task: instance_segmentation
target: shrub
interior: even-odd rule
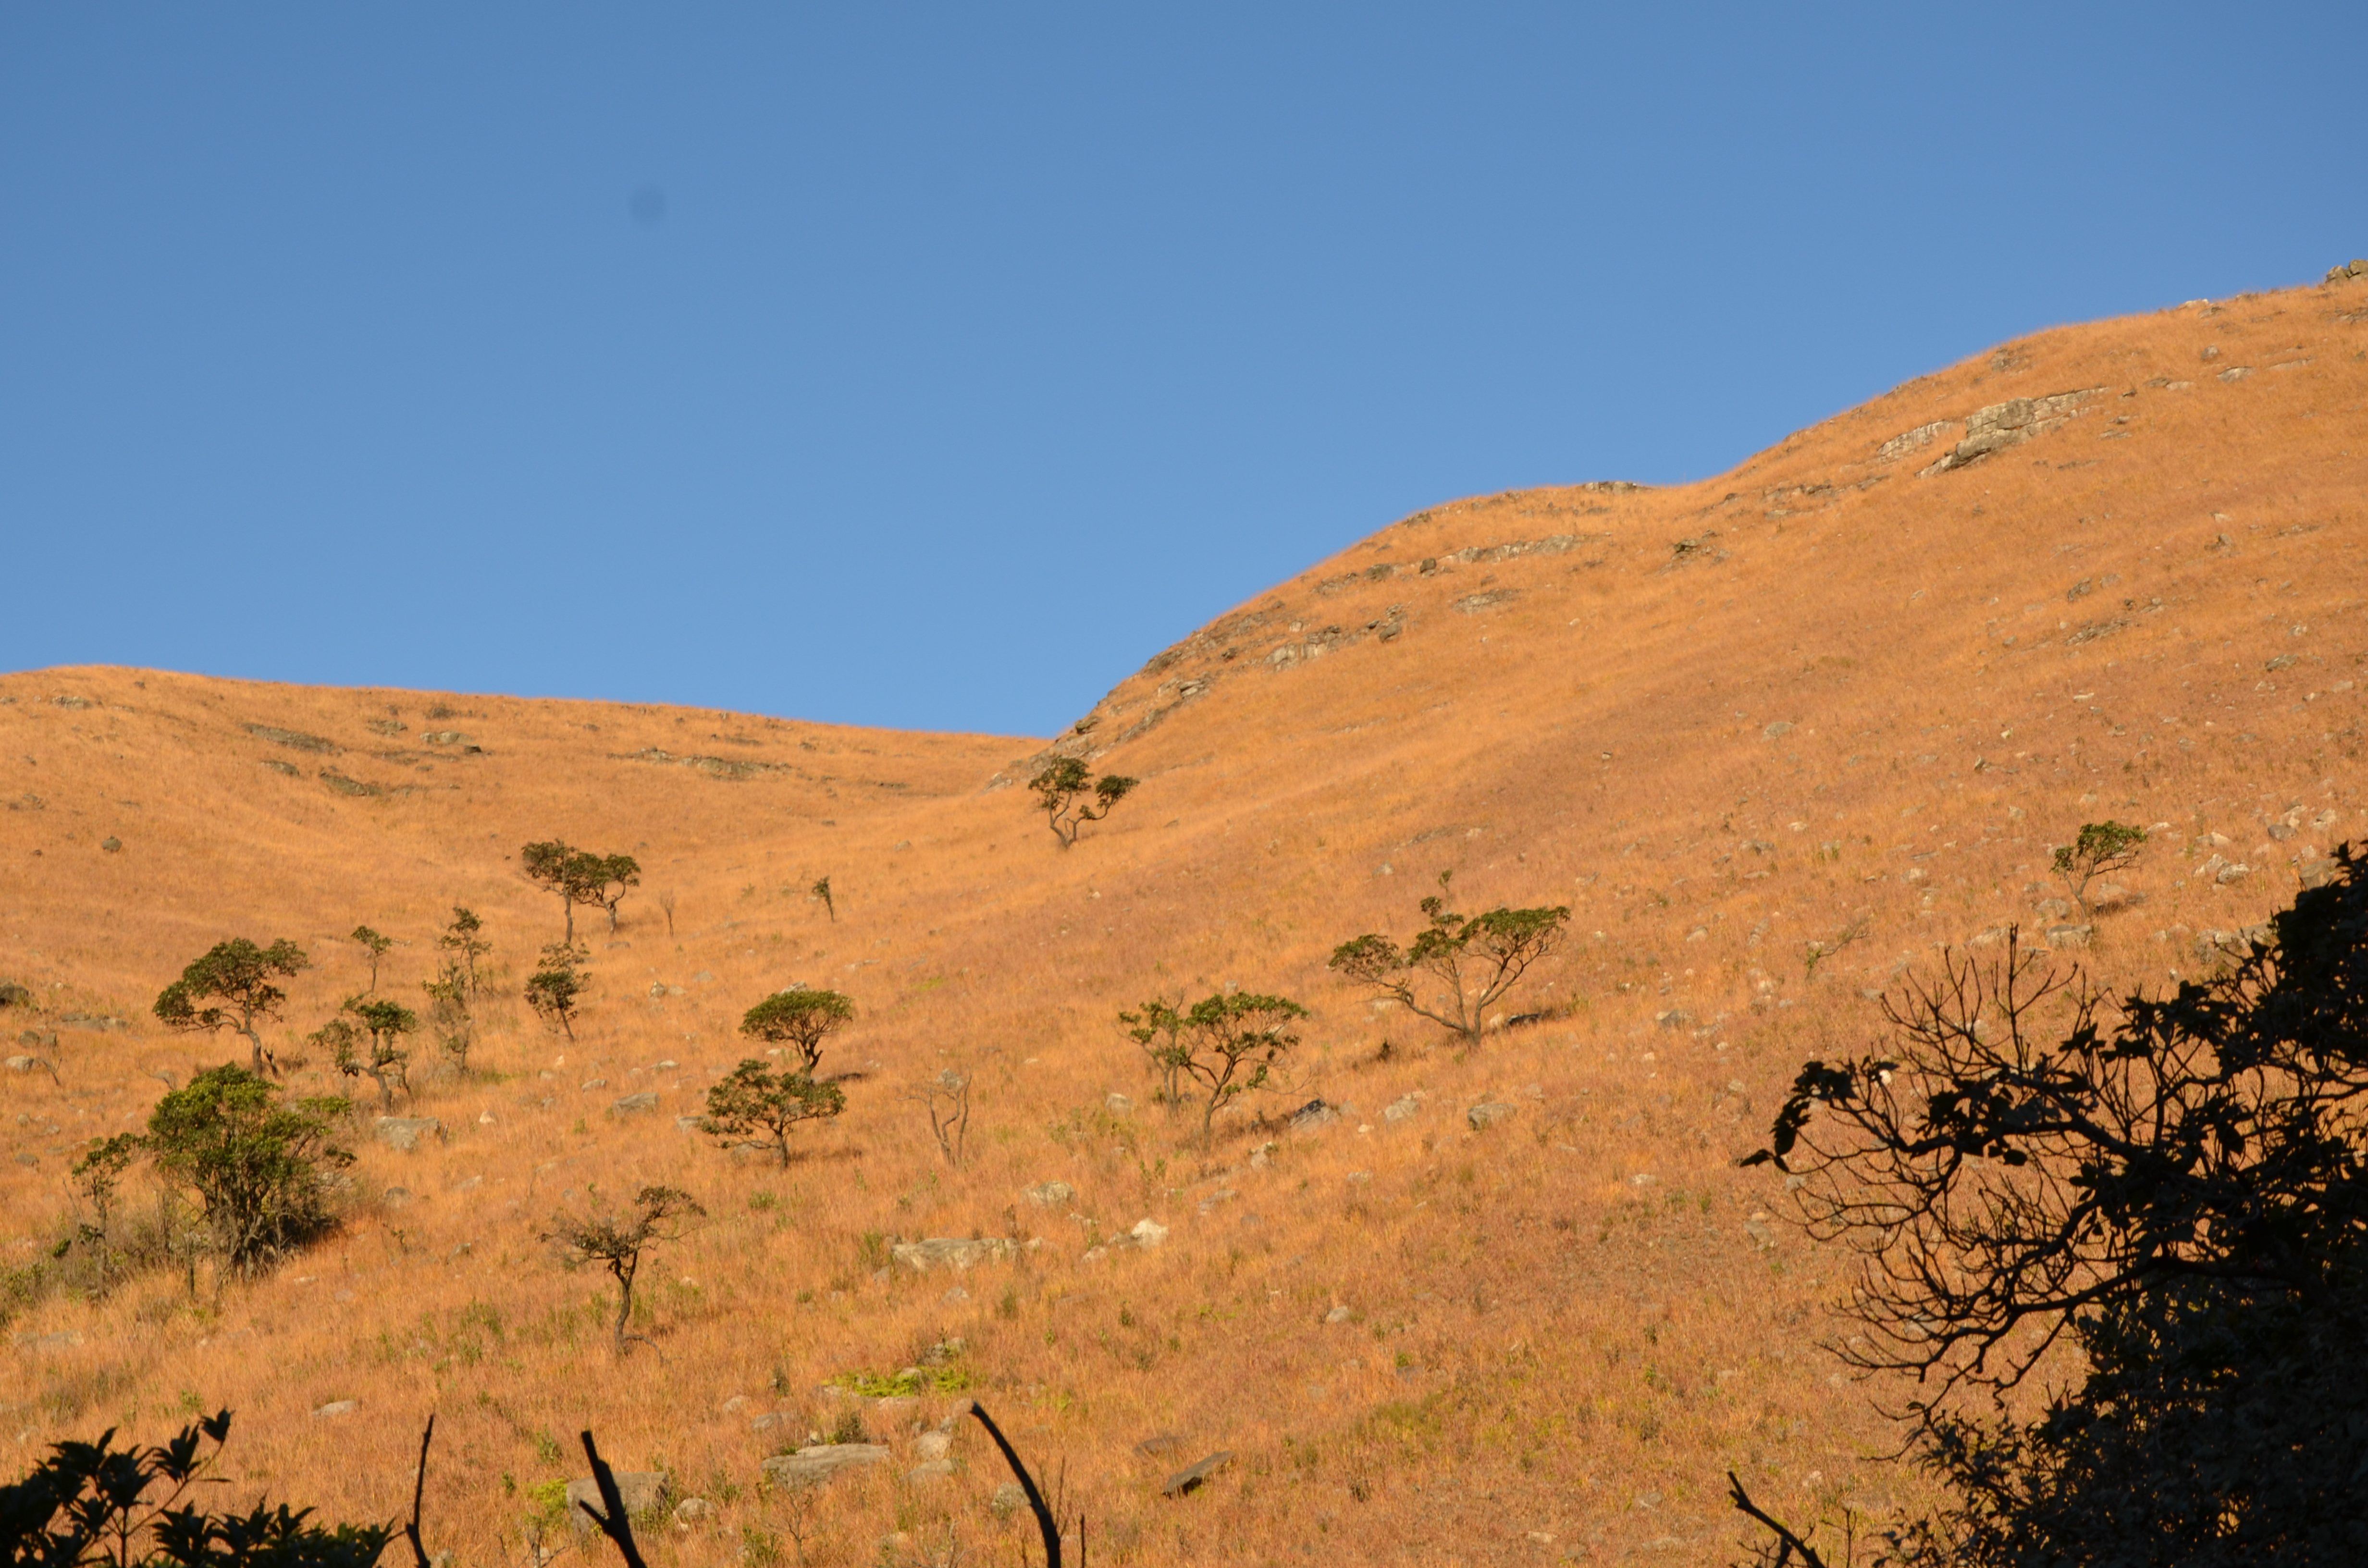
[[[524,999],[547,1026],[573,1040],[572,1017],[588,983],[578,969],[586,954],[571,943],[546,945],[540,956],[540,968],[525,982]]]
[[[144,1141],[160,1173],[195,1193],[216,1245],[230,1263],[245,1273],[273,1255],[301,1244],[326,1227],[325,1180],[328,1171],[352,1163],[352,1154],[331,1141],[333,1126],[349,1108],[343,1098],[311,1098],[282,1104],[278,1087],[256,1074],[227,1063],[195,1077],[188,1086],[165,1095],[152,1113]]]
[[[112,1428],[94,1443],[63,1441],[21,1481],[0,1486],[0,1562],[28,1565],[175,1565],[178,1568],[371,1568],[397,1533],[392,1526],[313,1525],[312,1511],[257,1502],[247,1512],[211,1511],[188,1500],[194,1486],[222,1478],[209,1476],[230,1430],[231,1414],[225,1410],[185,1428],[166,1443],[150,1448],[117,1447]]]

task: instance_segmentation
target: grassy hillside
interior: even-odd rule
[[[358,922],[397,937],[381,988],[414,997],[455,902],[486,918],[497,985],[472,1078],[417,1072],[406,1114],[438,1118],[443,1136],[400,1153],[360,1122],[336,1235],[255,1283],[156,1272],[97,1301],[35,1289],[15,1311],[0,1443],[18,1455],[115,1424],[152,1437],[189,1408],[235,1407],[238,1484],[373,1518],[404,1506],[420,1421],[439,1414],[428,1533],[466,1564],[518,1561],[525,1492],[580,1470],[573,1433],[716,1506],[711,1521],[654,1532],[656,1562],[797,1561],[871,1562],[882,1541],[1016,1562],[1022,1529],[987,1506],[1004,1473],[974,1429],[957,1431],[951,1477],[906,1479],[952,1394],[864,1404],[824,1384],[912,1365],[958,1336],[952,1366],[1087,1516],[1095,1562],[1721,1560],[1743,1533],[1720,1495],[1730,1467],[1790,1513],[1915,1506],[1875,1399],[1819,1352],[1847,1266],[1785,1227],[1782,1178],[1736,1169],[1803,1057],[1872,1037],[1882,990],[1950,944],[1989,943],[2012,921],[2112,988],[2168,983],[2283,903],[2329,846],[2362,834],[2361,682],[2368,677],[2368,279],[2042,333],[1884,394],[1696,486],[1579,485],[1455,501],[1399,522],[1160,653],[1058,740],[875,733],[669,708],[268,686],[101,667],[0,676],[0,970],[35,997],[4,1021],[35,1067],[5,1074],[4,1263],[28,1270],[71,1224],[70,1159],[240,1043],[167,1034],[147,1014],[157,989],[222,937],[293,937],[314,956],[274,1038],[286,1055],[367,978]],[[1326,973],[1332,947],[1360,931],[1412,932],[1417,901],[1451,869],[1459,905],[1568,903],[1573,935],[1506,1009],[1544,1015],[1467,1051]],[[860,1011],[824,1066],[851,1072],[848,1110],[782,1171],[677,1128],[741,1052],[740,1012],[794,981],[846,991]],[[1119,1009],[1234,986],[1292,994],[1315,1009],[1287,1085],[1218,1121],[1161,1110]],[[590,916],[594,990],[571,1043],[513,1000],[560,908],[518,872],[519,846],[552,835],[643,862],[618,930]],[[617,1362],[605,1343],[606,1278],[561,1269],[541,1231],[652,1181],[687,1187],[710,1217],[643,1273],[655,1343]],[[2154,832],[2113,910],[2085,924],[2051,905],[2050,847],[2109,816]],[[756,1489],[758,1462],[855,1413],[896,1455],[799,1510]],[[1140,778],[1139,790],[1064,851],[1020,785],[1053,749]],[[951,1167],[905,1092],[951,1066],[975,1081],[967,1161]],[[886,1262],[894,1240],[981,1235],[1026,1244],[959,1276]],[[1235,1457],[1191,1497],[1159,1495],[1170,1471],[1221,1449]],[[1346,1114],[1297,1132],[1281,1119],[1318,1096]],[[1102,1245],[1146,1218],[1167,1229],[1157,1247]],[[340,1087],[318,1060],[290,1074],[308,1093]]]

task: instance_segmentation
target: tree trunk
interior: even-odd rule
[[[615,1349],[621,1355],[626,1342],[632,1296],[634,1275],[637,1271],[638,1256],[613,1260],[612,1268],[620,1287],[620,1304],[614,1328]]]

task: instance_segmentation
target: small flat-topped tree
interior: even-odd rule
[[[1327,966],[1477,1044],[1486,1031],[1488,1008],[1555,946],[1570,916],[1566,905],[1516,909],[1502,906],[1471,917],[1456,914],[1445,906],[1452,871],[1440,872],[1440,892],[1420,901],[1428,924],[1404,949],[1385,936],[1368,933],[1338,947]],[[1426,999],[1422,990],[1425,975],[1446,987]]]
[[[824,1041],[855,1017],[852,1000],[837,992],[796,986],[767,997],[746,1012],[739,1029],[744,1036],[794,1049],[807,1074],[816,1070]]]
[[[259,1022],[278,1017],[287,996],[275,982],[292,976],[309,966],[308,957],[295,943],[281,937],[265,948],[243,937],[222,941],[186,967],[180,978],[161,991],[152,1011],[168,1028],[211,1033],[229,1026],[250,1040],[252,1073],[265,1073],[269,1058],[259,1035]]]
[[[1074,846],[1082,824],[1105,819],[1118,801],[1137,787],[1138,779],[1110,773],[1094,780],[1083,762],[1072,757],[1061,757],[1039,773],[1030,782],[1055,837],[1064,848]]]

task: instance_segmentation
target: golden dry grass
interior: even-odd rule
[[[1745,1226],[1782,1208],[1781,1180],[1736,1169],[1803,1056],[1872,1038],[1874,993],[1938,949],[2035,915],[2050,846],[2102,816],[2164,825],[2082,959],[2111,987],[2198,969],[2195,940],[2282,907],[2304,858],[2359,831],[2368,287],[2354,282],[2045,332],[1889,392],[1697,486],[1516,492],[1433,507],[1241,608],[1121,687],[1064,744],[1144,783],[1064,854],[1016,786],[1043,742],[865,732],[652,707],[277,687],[98,667],[2,676],[1,972],[35,987],[59,1072],[7,1074],[6,1264],[27,1265],[63,1223],[73,1148],[142,1119],[162,1083],[233,1051],[157,1030],[146,1005],[180,965],[224,936],[293,937],[314,953],[283,1026],[290,1046],[362,982],[358,921],[396,936],[386,988],[423,979],[450,903],[486,916],[506,995],[559,919],[513,858],[535,836],[636,853],[648,873],[613,938],[593,916],[595,994],[572,1045],[501,1002],[470,1083],[422,1074],[413,1112],[442,1119],[449,1138],[406,1156],[368,1139],[336,1237],[256,1284],[149,1277],[99,1303],[51,1295],[18,1318],[0,1438],[17,1456],[113,1424],[153,1437],[192,1404],[233,1406],[239,1485],[381,1519],[403,1506],[420,1421],[440,1415],[428,1533],[469,1564],[518,1561],[518,1488],[579,1471],[575,1432],[721,1505],[714,1527],[655,1535],[654,1561],[723,1563],[787,1515],[753,1487],[760,1457],[837,1418],[823,1382],[962,1335],[976,1391],[1087,1516],[1097,1562],[1723,1560],[1743,1534],[1720,1495],[1730,1466],[1788,1512],[1915,1506],[1885,1423],[1817,1349],[1845,1265],[1780,1226],[1764,1252]],[[1333,981],[1325,956],[1361,929],[1410,930],[1415,900],[1450,868],[1462,903],[1570,903],[1576,937],[1513,1002],[1562,1012],[1464,1054]],[[1354,1112],[1304,1136],[1224,1121],[1211,1150],[1155,1108],[1118,1008],[1231,984],[1287,992],[1318,1009],[1281,1111],[1319,1094]],[[738,1055],[738,1012],[794,979],[848,991],[862,1014],[825,1063],[864,1070],[846,1114],[786,1172],[727,1157],[674,1124]],[[871,1562],[892,1531],[1017,1562],[1021,1531],[985,1508],[1001,1470],[973,1429],[951,1481],[907,1483],[911,1428],[949,1404],[867,1412],[899,1458],[823,1495],[806,1546],[812,1562]],[[648,1270],[656,1348],[609,1355],[598,1278],[564,1272],[535,1237],[552,1213],[649,1182],[690,1188],[712,1218]],[[1884,462],[1887,438],[2008,399],[2097,387],[2075,418],[1965,469],[1918,477],[1956,436]],[[1019,1264],[874,1278],[864,1234],[1042,1237]],[[970,1162],[949,1170],[898,1090],[950,1063],[977,1075]],[[1167,1471],[1215,1448],[1238,1456],[1201,1494],[1163,1500]],[[2250,874],[2226,885],[2188,874],[2214,831]],[[1144,1217],[1171,1228],[1157,1250],[1085,1254]],[[290,749],[249,724],[325,736],[337,754]],[[1076,1201],[1040,1210],[1023,1189],[1057,1176]],[[1519,1108],[1483,1133],[1463,1113],[1484,1099]],[[660,1112],[618,1119],[609,1104],[646,1086]],[[1865,933],[1809,973],[1808,943]],[[840,900],[836,924],[804,891],[827,873]],[[323,769],[390,792],[339,794]]]

